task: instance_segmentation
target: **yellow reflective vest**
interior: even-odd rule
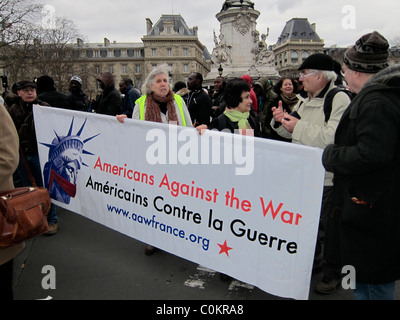
[[[183,101],[182,97],[178,95],[174,95],[175,101],[177,103],[181,116],[183,122],[182,125],[183,127],[187,127],[187,125],[184,113],[183,106]],[[140,120],[145,120],[145,103],[147,96],[148,95],[144,95],[136,101],[136,104],[138,104],[140,109]]]

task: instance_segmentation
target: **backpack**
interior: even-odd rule
[[[347,94],[349,96],[350,100],[353,98],[353,94],[346,89],[339,87],[335,87],[328,93],[325,99],[324,104],[325,122],[327,123],[330,119],[332,111],[332,106],[334,98],[339,92],[343,92]]]

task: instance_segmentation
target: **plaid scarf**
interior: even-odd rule
[[[147,96],[146,103],[145,121],[157,122],[161,123],[162,121],[161,115],[160,104],[167,103],[167,114],[169,123],[173,122],[179,125],[178,119],[175,106],[175,101],[173,92],[169,91],[168,95],[163,97],[156,95],[154,92]]]

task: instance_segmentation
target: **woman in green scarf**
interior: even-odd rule
[[[251,113],[251,109],[252,101],[250,97],[250,85],[245,81],[238,78],[229,81],[225,89],[225,99],[227,107],[224,113],[212,121],[210,129],[215,129],[220,131],[224,131],[257,137],[261,136],[260,126],[258,121]]]

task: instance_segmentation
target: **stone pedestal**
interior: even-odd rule
[[[263,34],[260,39],[260,34],[257,30],[257,20],[260,16],[260,12],[254,9],[254,4],[250,1],[225,1],[223,8],[216,16],[220,24],[220,33],[218,39],[214,30],[214,41],[215,45],[212,55],[212,69],[205,80],[205,85],[212,85],[213,81],[219,74],[218,68],[223,67],[223,76],[227,79],[238,77],[248,74],[254,79],[262,77],[266,77],[273,80],[280,77],[274,66],[274,56],[272,51],[268,49],[266,42],[268,34]]]

